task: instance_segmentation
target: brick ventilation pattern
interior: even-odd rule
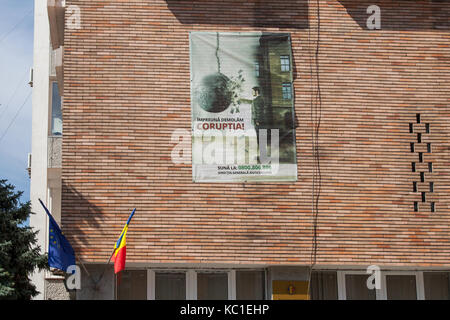
[[[427,143],[423,141],[430,132],[430,124],[426,122],[424,127],[421,123],[422,121],[422,114],[416,114],[416,123],[409,123],[409,130],[411,134],[416,133],[415,129],[424,130],[424,133],[420,132],[417,132],[417,142],[410,142],[410,149],[412,153],[416,153],[418,159],[418,163],[412,161],[412,172],[416,173],[418,165],[420,167],[419,174],[420,182],[413,181],[413,192],[415,193],[420,192],[421,198],[421,203],[426,203],[428,198],[426,189],[427,187],[429,193],[434,193],[434,182],[430,181],[433,173],[433,162],[426,162],[426,168],[422,165],[425,163],[424,158],[424,152],[415,150],[422,150],[426,147],[426,153],[431,155],[431,143]],[[421,211],[421,206],[419,201],[414,201],[414,211],[417,212]],[[430,210],[431,212],[435,212],[435,201],[428,201]],[[427,172],[423,171],[427,169]]]

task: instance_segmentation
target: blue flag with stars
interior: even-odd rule
[[[75,254],[73,248],[63,234],[61,230],[56,222],[42,201],[38,199],[45,210],[49,218],[49,240],[48,257],[48,261],[49,267],[55,268],[66,272],[67,268],[71,265],[75,265]]]

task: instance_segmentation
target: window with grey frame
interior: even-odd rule
[[[338,293],[337,272],[331,271],[314,271],[311,276],[310,287],[310,294],[311,300],[338,300]]]
[[[265,290],[265,271],[239,271],[239,269],[236,273],[236,300],[264,300]]]
[[[198,272],[197,275],[197,300],[228,300],[228,273],[224,272]]]
[[[290,83],[283,83],[282,86],[282,96],[284,100],[291,100],[292,98],[292,84]]]
[[[283,72],[289,72],[291,70],[291,66],[290,57],[289,55],[282,55],[280,56],[281,70]]]
[[[366,274],[345,274],[345,282],[346,300],[377,300],[376,292],[373,288],[372,290],[367,287],[367,283],[368,275]]]
[[[386,275],[386,288],[387,300],[417,300],[417,289],[416,276],[407,274],[403,275],[399,275],[393,274],[395,275]]]
[[[260,77],[260,63],[258,62],[254,62],[254,72],[256,77]]]
[[[428,300],[450,300],[450,272],[423,272],[424,279],[424,283],[425,299]]]
[[[62,103],[57,82],[52,82],[51,91],[51,134],[55,136],[59,136],[62,135],[63,124],[62,121]]]
[[[186,273],[182,272],[155,272],[155,300],[186,300]]]
[[[117,291],[117,300],[147,300],[147,270],[125,270],[121,272],[120,279],[116,281]]]

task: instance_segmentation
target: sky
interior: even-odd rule
[[[0,0],[0,179],[7,179],[10,184],[16,185],[16,191],[25,191],[20,201],[24,202],[29,200],[30,181],[26,170],[28,153],[31,153],[31,96],[26,100],[32,89],[28,86],[30,69],[33,63],[33,40],[34,0]]]

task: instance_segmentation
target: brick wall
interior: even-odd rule
[[[239,1],[235,0],[151,0],[131,1],[67,0],[67,5],[75,4],[81,7],[82,29],[65,31],[65,66],[62,221],[64,230],[80,258],[93,262],[105,262],[132,208],[138,208],[128,234],[127,262],[145,262],[287,264],[309,264],[313,231],[312,202],[319,194],[316,188],[313,198],[313,170],[317,166],[312,151],[312,129],[318,128],[321,179],[315,178],[314,185],[320,184],[317,224],[317,264],[450,265],[450,142],[450,30],[448,23],[449,2],[414,1],[300,0]],[[294,56],[297,153],[299,178],[297,183],[193,184],[190,165],[176,165],[171,163],[171,134],[175,128],[190,130],[189,44],[188,31],[254,31],[291,32]],[[378,3],[382,11],[382,30],[366,30],[367,6]],[[434,182],[434,192],[429,192],[429,182]],[[422,203],[421,191],[426,191],[426,201]],[[435,202],[435,213],[430,210],[430,202]],[[428,162],[432,162],[433,173],[428,172]],[[421,143],[417,143],[417,133],[422,133]],[[419,152],[423,152],[423,163],[418,160]],[[427,154],[427,143],[431,144],[432,152]],[[418,212],[413,211],[415,200],[418,204]],[[412,172],[412,162],[416,162],[416,172]],[[417,182],[417,192],[413,192],[413,182]],[[424,172],[424,183],[420,179],[420,171]],[[422,116],[417,124],[416,113]]]

